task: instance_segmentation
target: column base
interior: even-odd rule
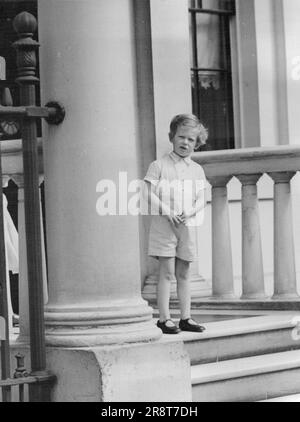
[[[256,300],[268,300],[271,298],[264,293],[259,294],[255,293],[250,293],[248,294],[243,294],[240,299],[243,300],[247,300],[251,301],[251,300],[255,301]]]
[[[200,299],[211,295],[211,283],[200,275],[193,275],[190,282],[191,290],[191,300],[192,304]],[[149,302],[152,306],[156,307],[157,297],[156,295],[157,279],[155,276],[151,276],[146,279],[142,294],[143,298]],[[170,296],[170,306],[173,307],[178,305],[177,286],[176,279],[171,281]]]
[[[46,306],[45,319],[45,333],[47,345],[62,347],[82,347],[139,342],[147,342],[156,340],[161,337],[161,330],[156,327],[152,319],[152,310],[142,298],[137,299],[133,299],[113,301],[83,307],[83,305],[70,307],[62,306],[61,307],[48,305]]]
[[[168,402],[192,402],[192,392],[190,374],[190,359],[183,342],[175,339],[151,343],[139,343],[82,348],[68,348],[46,347],[47,369],[56,376],[57,380],[51,390],[51,401],[56,402]],[[30,371],[30,350],[29,345],[20,344],[12,342],[11,347],[11,366],[13,374],[16,367],[15,355],[20,352],[25,358],[25,368]],[[18,389],[13,387],[12,392],[13,401],[18,402]],[[25,402],[29,399],[25,388]]]
[[[209,296],[208,301],[212,300],[215,301],[226,301],[230,300],[234,301],[235,300],[239,300],[235,294],[234,293],[230,293],[228,294],[223,294],[219,295],[217,294],[213,294],[210,298]]]
[[[278,301],[283,300],[283,301],[290,300],[300,300],[300,296],[296,293],[284,293],[282,294],[274,294],[271,299],[274,300]]]
[[[52,401],[57,402],[184,402],[191,401],[190,360],[182,342],[164,342],[142,344],[120,345],[83,349],[69,349],[47,348],[47,357],[48,367],[53,373],[58,375],[57,383],[54,387],[52,393]]]

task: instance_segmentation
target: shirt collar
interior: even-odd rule
[[[169,156],[172,158],[175,163],[177,163],[182,160],[188,165],[190,164],[192,160],[191,161],[191,157],[187,157],[183,158],[179,156],[173,151],[171,152],[170,152]]]

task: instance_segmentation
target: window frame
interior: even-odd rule
[[[202,0],[189,0],[189,11],[191,30],[192,33],[190,39],[192,50],[192,64],[190,68],[192,80],[195,85],[196,101],[195,100],[195,93],[193,93],[192,104],[194,114],[198,115],[201,120],[200,101],[200,90],[199,75],[202,72],[218,72],[224,75],[224,82],[226,106],[227,114],[225,122],[227,134],[225,140],[227,144],[227,149],[234,149],[240,146],[240,134],[238,90],[237,65],[237,57],[232,47],[237,45],[235,26],[236,9],[234,0],[230,1],[229,7],[216,9],[203,7]],[[198,14],[216,15],[220,17],[220,28],[222,32],[221,39],[222,66],[218,68],[204,68],[198,66],[197,31],[197,23],[196,19]]]

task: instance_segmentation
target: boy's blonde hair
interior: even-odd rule
[[[169,135],[171,139],[175,136],[176,133],[179,126],[184,126],[184,125],[188,126],[197,127],[199,131],[196,148],[200,147],[201,145],[205,145],[206,141],[208,137],[208,131],[199,120],[198,117],[192,114],[179,114],[181,115],[176,115],[172,120],[170,124],[170,131]]]

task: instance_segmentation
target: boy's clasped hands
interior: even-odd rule
[[[193,217],[194,213],[189,213],[183,212],[179,215],[174,213],[175,212],[170,212],[167,216],[169,222],[173,225],[177,226],[181,224],[186,224],[189,218]]]

